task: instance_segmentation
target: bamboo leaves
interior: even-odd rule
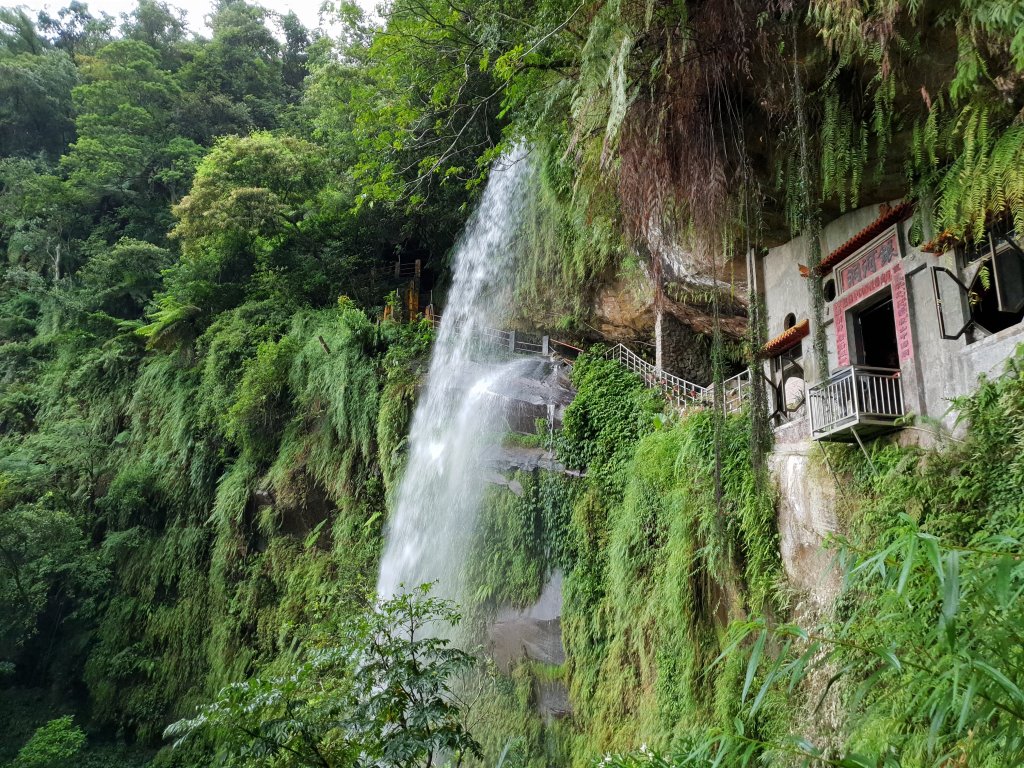
[[[752,640],[742,698],[746,704],[754,677],[760,674],[761,690],[744,711],[747,717],[755,716],[765,692],[773,686],[787,684],[790,692],[806,687],[813,670],[833,669],[818,706],[830,695],[842,696],[854,731],[898,702],[897,716],[914,732],[918,718],[931,756],[927,765],[938,765],[964,750],[980,755],[997,743],[1006,756],[1024,757],[1024,692],[1021,688],[1022,609],[1019,598],[1024,571],[1019,564],[1020,548],[1007,550],[949,547],[933,536],[907,527],[886,549],[857,556],[848,572],[847,588],[852,612],[850,620],[825,624],[807,633],[789,625],[771,626],[762,619],[733,627],[736,634],[726,653],[737,652]],[[848,755],[834,765],[862,765],[860,757]],[[774,654],[765,655],[765,647],[774,647]]]

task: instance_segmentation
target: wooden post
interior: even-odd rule
[[[549,355],[549,337],[546,335],[542,337],[542,354],[545,356]]]
[[[394,278],[400,278],[401,261],[399,260],[395,262],[394,269]]]
[[[414,282],[410,282],[407,289],[406,301],[408,313],[408,321],[412,322],[419,313],[419,295],[418,290]]]
[[[513,330],[509,332],[509,351],[513,353],[515,352],[515,342],[516,332]]]

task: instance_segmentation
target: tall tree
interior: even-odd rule
[[[72,0],[69,5],[58,10],[55,17],[44,11],[39,14],[39,26],[53,41],[56,46],[72,55],[93,53],[112,40],[112,31],[115,25],[113,17],[105,13],[95,16],[89,11],[87,3],[76,0]]]
[[[57,50],[12,54],[0,49],[0,156],[33,155],[41,152],[54,159],[60,156],[74,136],[72,89],[78,84],[78,74],[72,60],[65,52]]]

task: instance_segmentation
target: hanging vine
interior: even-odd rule
[[[817,375],[821,378],[827,376],[829,369],[824,322],[824,299],[821,274],[819,268],[821,260],[821,214],[817,196],[813,193],[811,153],[809,147],[810,138],[807,122],[807,104],[798,53],[797,38],[798,22],[794,18],[792,39],[793,49],[793,59],[792,74],[798,148],[799,176],[799,197],[797,202],[800,228],[807,249],[808,283],[811,299],[813,345]]]

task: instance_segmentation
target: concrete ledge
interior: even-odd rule
[[[784,424],[780,425],[774,429],[774,439],[777,451],[780,446],[788,447],[793,444],[806,442],[810,437],[810,429],[808,417],[803,408],[792,420]]]
[[[1012,357],[1017,345],[1024,342],[1024,323],[1011,327],[966,346],[963,351],[965,362],[974,379],[983,374],[991,378],[1002,374],[1007,360]],[[975,381],[968,382],[971,390],[975,389]]]

